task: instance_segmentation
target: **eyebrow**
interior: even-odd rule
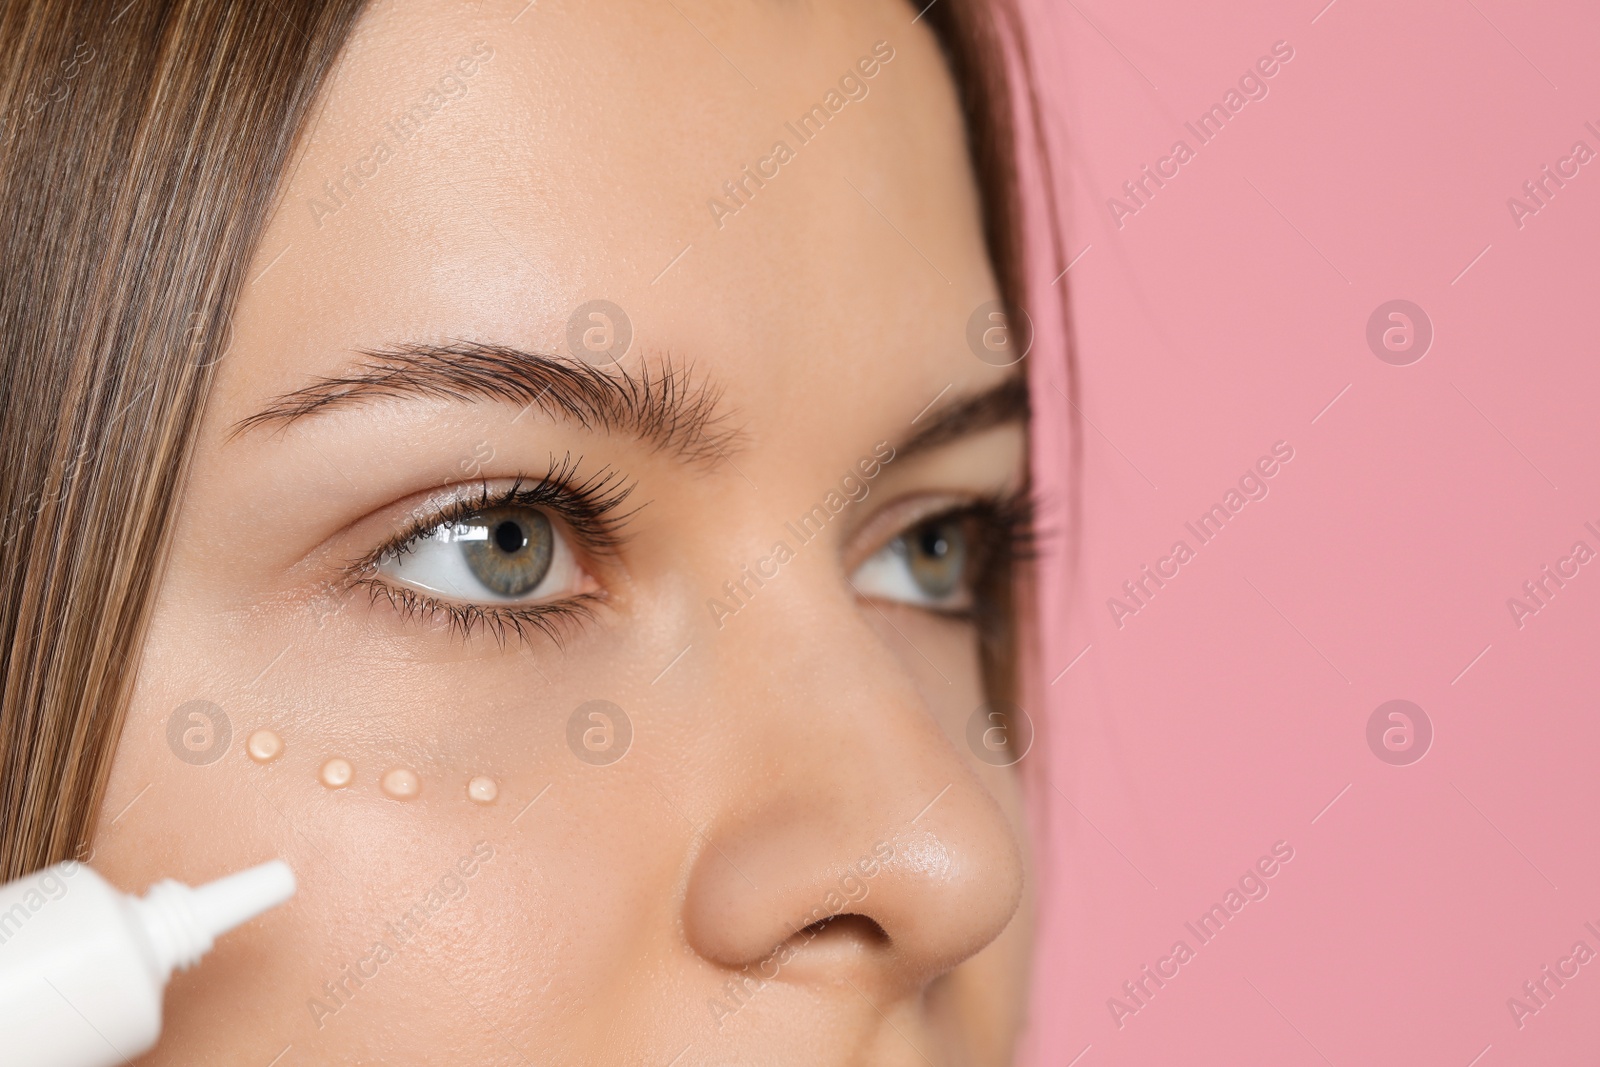
[[[626,431],[687,462],[705,465],[737,449],[744,436],[719,408],[721,389],[693,378],[692,371],[665,358],[645,358],[639,371],[601,368],[570,357],[489,344],[460,342],[447,345],[413,344],[362,353],[362,360],[345,375],[319,378],[311,384],[275,398],[266,408],[234,424],[230,438],[264,427],[282,427],[326,411],[381,398],[416,396],[461,401],[492,399],[540,409],[547,417],[564,419],[607,432]]]
[[[903,445],[897,449],[897,456],[903,457],[934,449],[957,439],[967,437],[998,426],[1027,420],[1031,411],[1026,379],[1021,374],[1014,374],[993,388],[958,399],[942,408]]]

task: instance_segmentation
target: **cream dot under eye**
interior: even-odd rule
[[[477,776],[470,780],[467,787],[468,798],[477,803],[486,804],[494,802],[498,794],[498,786],[495,780],[485,776]]]
[[[381,782],[381,787],[386,794],[397,799],[409,799],[416,796],[420,791],[420,778],[415,772],[406,768],[394,768],[385,773]]]
[[[320,772],[320,779],[325,786],[331,789],[345,788],[353,780],[354,770],[351,764],[345,759],[336,757],[328,760],[323,765]]]
[[[246,746],[249,757],[256,762],[264,764],[276,759],[283,752],[283,743],[281,737],[271,730],[263,729],[250,734]]]

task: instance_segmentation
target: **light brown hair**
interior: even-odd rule
[[[0,11],[0,452],[0,882],[72,854],[88,839],[118,736],[186,464],[227,318],[298,133],[361,5],[361,0],[115,0],[111,3],[13,0]]]

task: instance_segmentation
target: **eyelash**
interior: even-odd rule
[[[570,454],[552,461],[546,473],[535,480],[519,474],[511,486],[492,492],[484,479],[477,497],[465,496],[414,520],[383,546],[350,566],[351,585],[366,587],[373,602],[382,596],[405,618],[442,619],[465,639],[482,628],[503,645],[510,634],[525,640],[536,631],[560,646],[570,627],[591,620],[604,594],[587,593],[550,603],[493,607],[440,600],[421,591],[388,583],[372,575],[379,562],[409,553],[419,541],[440,527],[461,522],[484,511],[500,507],[523,507],[545,511],[561,518],[591,555],[613,557],[626,542],[625,526],[639,509],[621,510],[636,485],[608,466],[580,480],[576,477],[581,462]]]

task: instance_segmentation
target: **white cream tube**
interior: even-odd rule
[[[155,884],[142,899],[120,893],[88,867],[70,860],[0,887],[0,1060],[12,1067],[112,1067],[149,1050],[160,1036],[163,992],[173,971],[188,969],[210,950],[216,937],[290,898],[297,889],[294,874],[279,859],[193,889],[170,879]]]

